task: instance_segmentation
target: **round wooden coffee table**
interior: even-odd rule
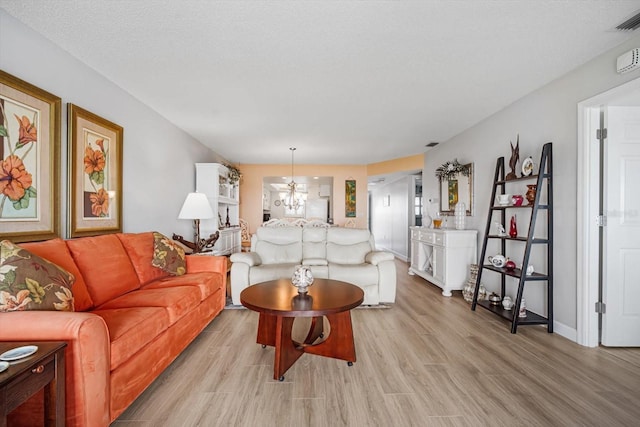
[[[355,285],[335,280],[317,278],[310,287],[307,295],[300,295],[289,279],[283,279],[265,282],[250,286],[241,292],[240,299],[243,306],[260,313],[257,336],[257,343],[275,347],[274,378],[283,381],[285,373],[303,353],[309,353],[344,360],[351,366],[356,359],[350,310],[360,305],[364,298],[364,291]],[[312,317],[309,331],[303,342],[298,342],[292,339],[293,320],[297,317]],[[324,337],[323,316],[327,318],[330,325],[329,335]],[[321,342],[313,344],[319,338],[324,338]]]

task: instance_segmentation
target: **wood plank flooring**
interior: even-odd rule
[[[274,348],[263,349],[255,343],[258,314],[248,310],[224,310],[166,371],[114,422],[113,427],[139,426],[540,426],[640,426],[640,349],[584,348],[538,326],[520,326],[516,335],[510,334],[507,323],[483,309],[472,312],[458,291],[452,298],[441,297],[440,289],[418,277],[406,275],[408,265],[397,260],[398,282],[397,302],[389,309],[356,309],[352,313],[358,361],[351,367],[342,361],[306,354],[286,373],[284,383],[272,380]]]

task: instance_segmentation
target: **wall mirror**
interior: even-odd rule
[[[466,215],[469,216],[473,215],[473,163],[465,164],[469,171],[469,176],[465,176],[460,173],[448,179],[443,179],[440,182],[440,212],[453,214],[455,209],[456,204],[460,201],[464,202],[466,206]]]

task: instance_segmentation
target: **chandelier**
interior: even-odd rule
[[[296,188],[297,184],[294,180],[294,153],[296,149],[295,147],[290,147],[291,155],[291,182],[288,183],[288,192],[282,200],[282,204],[283,204],[285,208],[290,210],[295,211],[299,210],[304,204],[304,200],[301,194],[296,194]]]

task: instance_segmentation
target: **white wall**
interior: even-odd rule
[[[189,238],[192,234],[191,222],[176,219],[187,193],[195,189],[195,162],[212,162],[221,160],[216,154],[170,123],[154,111],[92,69],[80,62],[50,41],[13,18],[0,9],[0,69],[62,98],[61,173],[61,204],[62,234],[66,237],[67,169],[67,124],[66,103],[72,103],[124,127],[123,194],[123,227],[125,232],[132,232],[156,230],[168,235],[175,232]]]
[[[377,249],[387,250],[393,253],[399,258],[408,261],[408,239],[409,215],[413,213],[409,206],[411,199],[411,188],[414,179],[410,176],[406,176],[393,182],[371,190],[371,230],[374,236]],[[389,205],[385,206],[384,199],[389,199]]]
[[[556,332],[575,340],[577,293],[576,272],[577,195],[577,104],[581,101],[640,76],[638,70],[621,76],[615,72],[615,61],[618,56],[632,48],[640,47],[640,34],[622,45],[600,56],[570,73],[537,90],[473,127],[426,152],[423,177],[424,198],[438,197],[435,169],[444,162],[457,157],[461,163],[474,162],[475,216],[467,218],[467,227],[480,230],[479,253],[484,232],[496,159],[503,155],[507,163],[510,156],[509,141],[515,142],[518,133],[520,136],[520,159],[532,154],[538,164],[542,145],[546,142],[553,142],[554,207],[555,235],[554,249],[555,287],[554,295]],[[528,307],[537,312],[545,313],[543,285],[530,284],[525,292]],[[491,290],[498,290],[497,276],[486,273],[482,281]]]

